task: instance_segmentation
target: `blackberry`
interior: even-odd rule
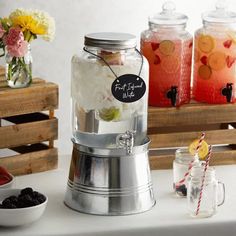
[[[18,197],[14,196],[11,196],[6,199],[9,199],[11,203],[16,204],[18,200]]]
[[[11,204],[11,201],[7,198],[3,200],[2,205],[5,206]]]
[[[180,192],[182,196],[187,196],[187,189],[185,185],[180,185],[180,186],[176,188],[176,190],[179,194]]]
[[[39,195],[37,198],[37,200],[41,203],[45,202],[46,201],[46,197],[44,195],[40,194]]]
[[[34,206],[38,205],[46,201],[46,197],[42,194],[36,191],[33,191],[33,189],[29,187],[26,188],[21,190],[20,194],[17,196],[12,196],[8,197],[3,200],[2,204],[0,204],[0,208],[9,209],[22,208]]]
[[[10,204],[4,205],[5,210],[6,209],[15,209],[18,207],[14,204],[12,203],[8,203]]]
[[[22,189],[20,194],[23,195],[32,194],[33,193],[33,189],[31,187],[27,187],[27,188]]]

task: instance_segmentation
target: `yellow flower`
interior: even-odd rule
[[[24,33],[25,37],[26,35],[27,37],[26,41],[29,37],[29,40],[36,39],[37,35],[41,35],[44,40],[48,41],[52,41],[54,37],[55,33],[55,23],[54,19],[45,12],[36,10],[17,9],[11,13],[9,17],[13,24],[13,25],[21,27],[21,29]],[[32,36],[31,38],[30,36],[30,32]]]
[[[36,21],[32,16],[28,15],[23,15],[19,16],[16,17],[12,18],[11,17],[12,24],[16,26],[20,26],[23,33],[25,31],[30,31],[32,33],[36,35],[44,35],[46,33],[46,29],[44,25],[40,24],[40,22]]]

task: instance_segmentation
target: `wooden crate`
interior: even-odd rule
[[[38,78],[33,79],[32,85],[28,88],[14,89],[8,87],[4,78],[4,69],[0,66],[0,166],[4,166],[6,168],[14,175],[18,175],[27,174],[49,170],[57,167],[58,159],[58,153],[57,148],[54,147],[54,142],[58,137],[58,121],[56,117],[54,117],[54,110],[58,108],[58,87],[57,85]],[[5,156],[1,156],[4,152]]]
[[[148,130],[148,134],[151,140],[150,149],[150,159],[151,169],[165,169],[172,168],[172,163],[174,159],[175,150],[179,147],[186,147],[195,139],[201,136],[201,132],[205,130],[206,136],[205,140],[209,143],[213,145],[213,155],[211,161],[211,165],[230,164],[236,164],[236,104],[229,104],[215,105],[203,104],[192,102],[190,104],[184,105],[178,108],[163,108],[149,107]]]

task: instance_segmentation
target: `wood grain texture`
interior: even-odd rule
[[[58,162],[58,150],[55,148],[51,148],[53,149],[49,149],[37,151],[32,152],[8,157],[0,158],[0,166],[4,166],[9,172],[16,176],[19,175],[31,174],[32,173],[40,172],[57,168]]]
[[[58,121],[56,118],[52,118],[54,119],[32,122],[19,124],[0,127],[0,148],[5,148],[14,147],[27,144],[32,144],[50,140],[53,139],[57,139],[58,135]]]
[[[150,162],[150,166],[152,170],[159,169],[171,169],[173,165],[173,161],[175,157],[175,150],[177,149],[170,149],[168,150],[162,150],[150,151],[150,156],[149,154]],[[214,166],[215,165],[221,165],[236,164],[236,146],[234,145],[227,145],[229,146],[217,147],[213,147],[213,151],[212,156],[210,163],[210,165]]]
[[[172,108],[165,108],[149,107],[148,114],[148,124],[149,128],[156,127],[162,127],[187,125],[208,124],[225,123],[236,122],[236,104],[227,104],[215,105],[195,103],[190,104],[184,105],[178,108],[170,107]]]
[[[199,137],[200,137],[202,132],[175,132],[177,133],[157,134],[150,134],[149,137],[151,141],[150,146],[151,149],[156,148],[176,147],[180,147],[187,146],[194,140]],[[215,130],[205,131],[206,135],[205,141],[210,144],[212,145],[217,144],[236,144],[236,129],[224,129],[220,130]]]
[[[0,81],[4,78],[5,72],[5,68],[2,66],[0,66]]]
[[[58,108],[58,87],[56,84],[48,82],[43,83],[33,83],[30,87],[18,89],[4,88],[0,88],[0,107],[1,105],[0,114],[0,118],[11,116],[36,112],[50,110]]]

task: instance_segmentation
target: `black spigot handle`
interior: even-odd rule
[[[227,102],[230,103],[232,99],[233,85],[233,83],[228,83],[227,82],[226,87],[225,86],[222,90],[222,95],[226,97]]]
[[[171,86],[171,88],[167,93],[167,98],[171,100],[171,102],[172,106],[176,106],[176,103],[178,91],[178,87],[176,86]]]

